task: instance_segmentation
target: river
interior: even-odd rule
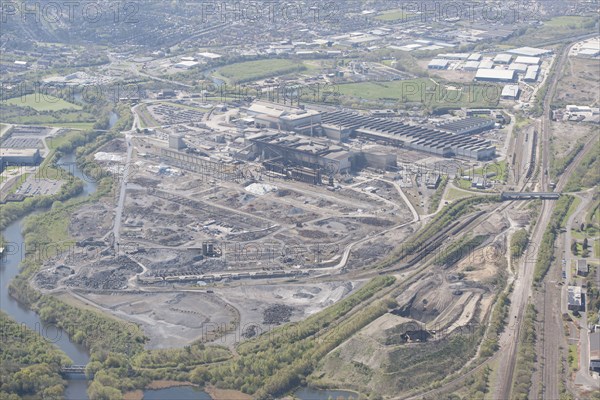
[[[9,225],[3,232],[6,248],[0,263],[0,309],[19,323],[24,325],[46,338],[57,346],[70,357],[75,365],[85,365],[89,362],[90,356],[88,350],[82,346],[72,342],[66,332],[54,326],[43,323],[37,314],[23,306],[10,296],[8,289],[10,282],[19,274],[19,265],[25,253],[24,237],[21,232],[26,216]],[[144,400],[165,400],[169,399],[186,400],[211,400],[210,396],[205,392],[199,389],[191,387],[177,387],[158,390],[144,390]],[[84,184],[83,191],[77,197],[86,197],[98,190],[96,183],[82,172],[75,163],[75,154],[66,154],[58,161],[57,166],[81,179]],[[340,397],[349,398],[353,393],[334,390],[318,390],[306,388],[301,388],[294,394],[302,400],[327,400],[330,396],[334,398]],[[65,400],[87,400],[87,381],[81,377],[69,377],[65,395]],[[117,120],[111,114],[111,127]]]
[[[54,326],[43,323],[37,314],[23,306],[10,296],[8,288],[10,283],[19,273],[19,265],[22,260],[26,250],[22,233],[25,216],[8,226],[3,233],[7,248],[0,264],[0,308],[19,323],[24,325],[38,333],[57,346],[69,356],[75,365],[86,365],[89,361],[89,353],[84,347],[72,342],[66,332]],[[97,187],[95,182],[84,175],[75,163],[74,153],[63,156],[57,164],[64,170],[80,178],[84,183],[83,191],[78,197],[88,196],[96,191]],[[87,399],[85,380],[74,380],[68,380],[68,386],[66,394],[68,400],[78,400]]]

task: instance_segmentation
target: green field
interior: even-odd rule
[[[228,65],[223,67],[218,70],[218,74],[225,78],[230,82],[239,83],[248,82],[287,74],[304,70],[307,68],[303,63],[285,59],[270,59],[266,60],[262,60],[245,62]]]
[[[389,10],[378,16],[374,18],[382,21],[394,21],[404,19],[409,17],[413,15],[402,10]]]
[[[421,103],[432,108],[450,107],[450,108],[494,106],[498,104],[498,96],[490,95],[483,96],[483,91],[493,86],[487,85],[440,85],[429,79],[423,78],[409,80],[382,82],[367,82],[344,84],[339,85],[339,93],[344,96],[369,100],[392,100],[403,102]],[[490,89],[489,93],[495,90]]]
[[[48,95],[33,94],[29,94],[24,96],[7,99],[6,104],[24,107],[30,107],[37,111],[50,111],[73,110],[81,110],[81,107],[75,104],[71,103],[59,98]]]
[[[572,37],[585,34],[593,31],[597,18],[581,16],[559,16],[543,22],[543,26],[532,27],[523,31],[521,35],[517,36],[510,40],[507,44],[520,45],[534,45],[549,41],[559,41],[564,38]]]

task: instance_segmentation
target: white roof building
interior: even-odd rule
[[[520,89],[518,85],[505,85],[501,93],[501,97],[504,99],[509,99],[514,100],[518,99],[518,98],[520,94]]]
[[[477,72],[475,79],[477,81],[484,81],[507,82],[512,82],[516,80],[516,72],[511,70],[493,69],[484,69],[480,68]]]
[[[506,51],[512,54],[526,56],[535,57],[550,54],[554,51],[551,50],[543,49],[542,48],[524,47],[514,49]]]
[[[524,73],[526,72],[528,67],[526,64],[522,64],[514,62],[513,63],[509,65],[508,69],[511,70],[513,70],[519,73]]]
[[[469,61],[465,63],[464,70],[467,71],[475,71],[479,68],[480,64],[480,62],[478,61]]]
[[[512,59],[512,55],[508,54],[498,54],[494,59],[493,61],[496,63],[504,64],[508,64],[510,63]]]
[[[515,63],[531,65],[539,65],[541,61],[542,60],[538,57],[520,56],[519,56],[515,59]]]

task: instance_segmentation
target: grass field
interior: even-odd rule
[[[451,201],[463,198],[472,196],[473,194],[474,193],[469,193],[450,187],[446,193],[446,198],[445,196],[444,200],[449,201]]]
[[[44,125],[51,127],[61,127],[80,130],[90,130],[94,127],[94,123],[88,122],[53,122],[51,123],[47,123]]]
[[[408,13],[403,10],[389,10],[378,16],[374,18],[382,21],[394,21],[404,19],[409,17],[413,15],[413,14]]]
[[[542,26],[529,28],[521,35],[510,40],[509,44],[518,45],[534,45],[546,41],[553,41],[588,33],[593,29],[595,22],[594,18],[582,16],[559,16],[543,22]]]
[[[247,82],[283,75],[294,72],[305,70],[306,66],[302,63],[297,62],[293,60],[281,59],[269,59],[267,60],[261,60],[238,63],[225,66],[221,68],[217,71],[219,75],[225,78],[230,82],[238,83]]]
[[[498,104],[498,96],[483,95],[484,90],[489,90],[490,85],[439,85],[428,78],[385,82],[367,82],[344,84],[339,85],[339,93],[344,96],[369,100],[396,100],[400,102],[408,102],[421,103],[432,108],[439,108],[448,107],[452,108],[471,107],[492,107]]]
[[[59,98],[48,95],[33,94],[29,94],[24,96],[7,99],[6,104],[24,107],[30,107],[37,111],[50,111],[73,110],[81,110],[80,106],[66,101]]]

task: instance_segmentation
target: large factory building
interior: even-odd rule
[[[322,171],[333,174],[350,172],[352,165],[352,153],[339,146],[331,145],[325,140],[305,137],[274,132],[264,132],[248,138],[254,144],[256,153],[258,153],[263,161],[272,162],[276,162],[283,165],[293,165]]]
[[[283,105],[265,101],[256,101],[246,110],[249,115],[254,117],[256,126],[266,128],[293,131],[312,136],[317,136],[320,131],[321,113],[317,111]]]
[[[495,157],[495,148],[490,141],[463,134],[455,134],[432,129],[409,125],[385,119],[370,117],[347,112],[335,112],[324,114],[322,118],[324,124],[338,126],[342,129],[349,129],[353,136],[397,147],[404,147],[445,157],[452,157],[456,156],[481,160],[487,160]]]

